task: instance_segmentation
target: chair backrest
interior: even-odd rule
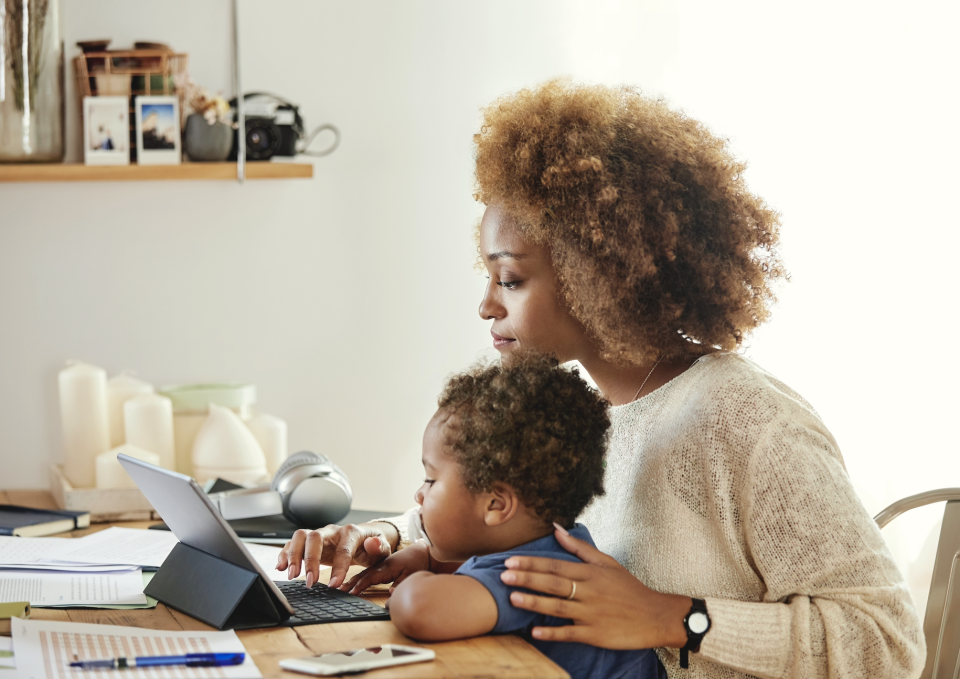
[[[960,488],[944,488],[930,491],[905,498],[894,503],[879,513],[874,519],[881,528],[906,511],[937,502],[946,502],[923,625],[927,651],[926,663],[919,679],[956,679],[960,673]]]

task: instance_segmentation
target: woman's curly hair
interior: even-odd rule
[[[646,364],[660,357],[677,358],[703,353],[713,347],[731,350],[768,317],[768,307],[775,299],[770,283],[786,275],[777,253],[779,215],[748,191],[742,176],[746,166],[731,155],[726,140],[712,135],[704,125],[629,87],[587,86],[559,79],[497,99],[484,110],[481,132],[475,136],[477,198],[487,205],[500,204],[525,237],[549,248],[567,305],[600,347],[603,357],[621,363]]]
[[[577,371],[560,368],[553,357],[517,351],[508,365],[480,364],[450,378],[438,400],[439,408],[450,413],[446,423],[446,442],[460,467],[465,486],[473,492],[490,491],[496,481],[509,485],[527,507],[543,520],[569,527],[594,496],[603,494],[604,459],[609,425],[606,401],[580,378]]]

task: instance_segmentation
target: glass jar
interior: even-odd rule
[[[63,53],[58,17],[58,0],[0,0],[0,162],[61,162],[64,156]]]

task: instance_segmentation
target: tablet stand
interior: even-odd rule
[[[245,629],[276,626],[290,615],[276,604],[258,574],[182,543],[177,543],[143,592],[168,606],[198,619],[218,629]]]

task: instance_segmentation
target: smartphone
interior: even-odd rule
[[[359,672],[389,666],[429,661],[435,659],[435,651],[423,648],[390,644],[385,644],[380,646],[326,654],[306,658],[282,659],[279,664],[281,668],[314,675],[324,676]]]

